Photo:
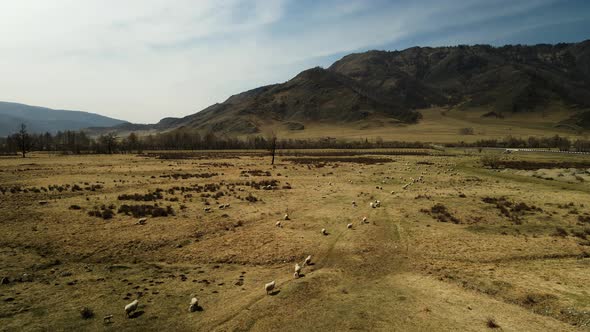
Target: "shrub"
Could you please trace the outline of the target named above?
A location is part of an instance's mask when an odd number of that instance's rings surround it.
[[[150,192],[146,194],[123,194],[118,196],[118,200],[123,200],[144,201],[153,201],[164,198],[160,191],[155,191],[154,193]]]
[[[156,205],[123,205],[118,209],[118,213],[122,213],[126,215],[131,215],[136,218],[148,216],[157,217],[166,217],[170,215],[174,215],[174,211],[170,205],[165,208],[160,207]]]
[[[459,134],[462,135],[474,135],[475,133],[473,128],[462,128],[460,129],[459,130]]]
[[[251,194],[249,194],[245,199],[250,202],[256,202],[259,200],[256,197]]]
[[[105,220],[111,219],[114,217],[114,213],[112,209],[107,207],[103,205],[100,209],[96,208],[95,209],[88,212],[88,215],[104,219]]]
[[[90,319],[94,317],[94,312],[88,307],[84,307],[80,310],[80,314],[83,319]]]
[[[486,322],[486,326],[489,328],[496,329],[494,328],[499,328],[500,326],[495,320],[495,319],[491,317],[489,318],[488,318]]]
[[[496,169],[500,168],[501,164],[500,157],[496,155],[486,155],[481,158],[481,162],[483,166],[493,168],[491,169]]]
[[[587,234],[583,231],[572,231],[572,235],[579,238],[583,240],[586,240],[587,238]]]
[[[552,235],[557,236],[564,237],[568,236],[568,232],[565,228],[561,227],[556,227],[555,233]]]

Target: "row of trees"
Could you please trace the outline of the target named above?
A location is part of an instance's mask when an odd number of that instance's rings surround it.
[[[90,137],[84,132],[69,131],[61,132],[54,134],[49,133],[39,134],[28,133],[25,125],[23,124],[18,132],[5,138],[0,138],[0,153],[5,154],[12,154],[19,153],[25,158],[28,151],[60,151],[78,154],[87,152],[104,153],[111,153],[115,152],[115,148],[118,144],[118,138],[113,134],[102,135],[96,139]]]
[[[374,140],[362,139],[354,141],[330,138],[316,139],[278,139],[273,133],[266,136],[256,136],[243,139],[216,136],[212,131],[202,136],[198,133],[177,131],[140,137],[134,133],[122,138],[112,133],[104,134],[94,138],[83,132],[70,131],[40,134],[31,134],[27,132],[26,126],[22,125],[18,132],[5,138],[0,138],[0,153],[5,154],[21,153],[24,158],[28,151],[51,151],[78,154],[85,153],[139,153],[145,150],[213,150],[236,149],[268,149],[272,151],[279,149],[325,149],[329,148],[342,149],[393,148],[428,148],[430,144],[419,142],[384,141],[381,137]],[[531,137],[525,139],[509,136],[501,140],[495,139],[479,140],[473,143],[467,143],[447,144],[448,147],[470,147],[525,148],[557,148],[561,150],[590,151],[590,141],[586,140],[571,141],[569,138],[556,135],[552,137]]]
[[[27,132],[26,128],[23,124],[18,133],[0,139],[0,153],[5,154],[21,153],[24,158],[28,151],[51,151],[77,154],[86,153],[102,153],[106,154],[119,153],[139,153],[145,150],[216,150],[239,149],[268,149],[272,151],[279,149],[317,149],[328,148],[351,149],[382,148],[425,148],[428,144],[417,142],[398,142],[392,141],[386,142],[379,138],[375,140],[362,139],[355,141],[338,140],[331,138],[326,138],[313,140],[305,139],[279,139],[273,134],[249,137],[244,139],[218,136],[211,132],[201,135],[196,132],[189,132],[177,131],[144,136],[140,137],[133,132],[125,137],[119,137],[113,133],[104,134],[94,138],[83,132],[67,131],[55,133],[33,134]]]
[[[547,149],[556,148],[562,151],[568,151],[572,150],[582,152],[590,152],[590,141],[580,139],[573,141],[566,137],[556,135],[551,137],[534,137],[532,136],[525,139],[511,136],[508,136],[503,139],[485,139],[479,140],[473,143],[465,143],[451,144],[448,146],[473,147],[485,147],[508,148],[536,148]]]

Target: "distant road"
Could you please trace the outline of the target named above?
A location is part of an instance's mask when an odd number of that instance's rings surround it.
[[[486,148],[489,149],[493,149],[504,150],[508,153],[517,152],[535,152],[540,153],[538,152],[549,153],[553,153],[572,154],[576,154],[589,155],[590,153],[590,152],[565,151],[546,149],[537,149],[515,148]]]

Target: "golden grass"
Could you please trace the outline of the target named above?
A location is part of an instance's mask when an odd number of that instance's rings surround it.
[[[496,171],[480,168],[479,154],[463,155],[459,148],[456,157],[426,156],[391,156],[392,162],[371,164],[331,162],[322,167],[288,162],[279,157],[276,167],[269,166],[269,158],[250,154],[205,154],[203,159],[162,160],[131,155],[95,156],[68,156],[31,154],[31,158],[0,158],[0,187],[22,186],[30,191],[0,194],[0,278],[7,276],[10,282],[0,286],[0,328],[7,331],[78,330],[257,330],[320,331],[331,330],[486,330],[490,316],[503,330],[575,330],[574,325],[588,330],[590,317],[588,241],[574,235],[590,227],[577,218],[590,215],[588,182],[571,183],[541,179],[519,171]],[[173,207],[175,216],[150,218],[145,225],[136,225],[137,218],[118,214],[110,221],[87,215],[94,207],[128,204],[155,204],[151,202],[119,201],[120,194],[145,194],[158,188],[165,190],[157,205]],[[481,201],[487,195],[542,208],[519,215],[519,223],[505,216],[493,205]],[[169,189],[216,183],[225,194],[217,199],[206,198],[212,211],[207,213],[201,193]],[[104,188],[94,191],[32,192],[32,187],[101,184]],[[445,206],[461,223],[443,223],[425,212],[437,203]],[[246,185],[245,181],[280,180],[277,190],[256,189]],[[293,266],[311,253],[315,265],[303,267],[303,278],[293,279]],[[527,154],[502,157],[532,160],[583,158],[579,156],[552,156]],[[124,317],[123,306],[139,297],[139,314],[130,320]],[[201,174],[220,173],[212,178],[173,179],[160,176],[177,173]],[[190,296],[197,296],[204,311],[188,313]],[[276,279],[278,293],[267,297],[262,285]],[[240,176],[243,170],[271,171],[272,176]],[[96,315],[91,319],[81,319],[80,310],[87,305]],[[402,190],[402,185],[422,174],[425,180]],[[274,225],[287,212],[291,218],[280,229]],[[113,313],[113,324],[103,325],[102,317]],[[380,200],[383,207],[370,209],[369,201]],[[569,233],[564,237],[554,235],[557,226]],[[249,193],[260,199],[254,203],[243,200]],[[320,228],[327,228],[329,236],[320,235]],[[230,208],[219,209],[218,205],[230,203]],[[359,223],[367,215],[368,224]],[[78,204],[83,210],[69,209]],[[281,189],[289,183],[293,189]],[[353,230],[345,228],[352,221]]]
[[[289,131],[276,124],[272,127],[278,134],[280,138],[304,139],[309,138],[332,137],[340,139],[373,139],[380,137],[385,140],[430,142],[439,143],[474,142],[480,139],[501,139],[510,135],[517,137],[527,137],[531,136],[546,137],[557,134],[575,139],[587,136],[564,128],[554,128],[555,124],[570,117],[574,113],[556,105],[556,109],[549,113],[536,112],[532,113],[512,114],[502,119],[481,117],[489,110],[461,110],[455,109],[449,110],[438,108],[420,110],[423,116],[419,123],[411,125],[399,124],[385,118],[377,118],[349,125],[345,124],[338,125],[317,123],[305,123],[305,129],[300,131]],[[460,135],[459,131],[463,128],[473,128],[475,135]]]

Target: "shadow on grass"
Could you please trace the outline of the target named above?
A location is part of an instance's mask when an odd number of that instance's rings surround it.
[[[130,315],[129,314],[129,318],[133,319],[138,318],[144,314],[145,312],[142,310],[134,312]]]

